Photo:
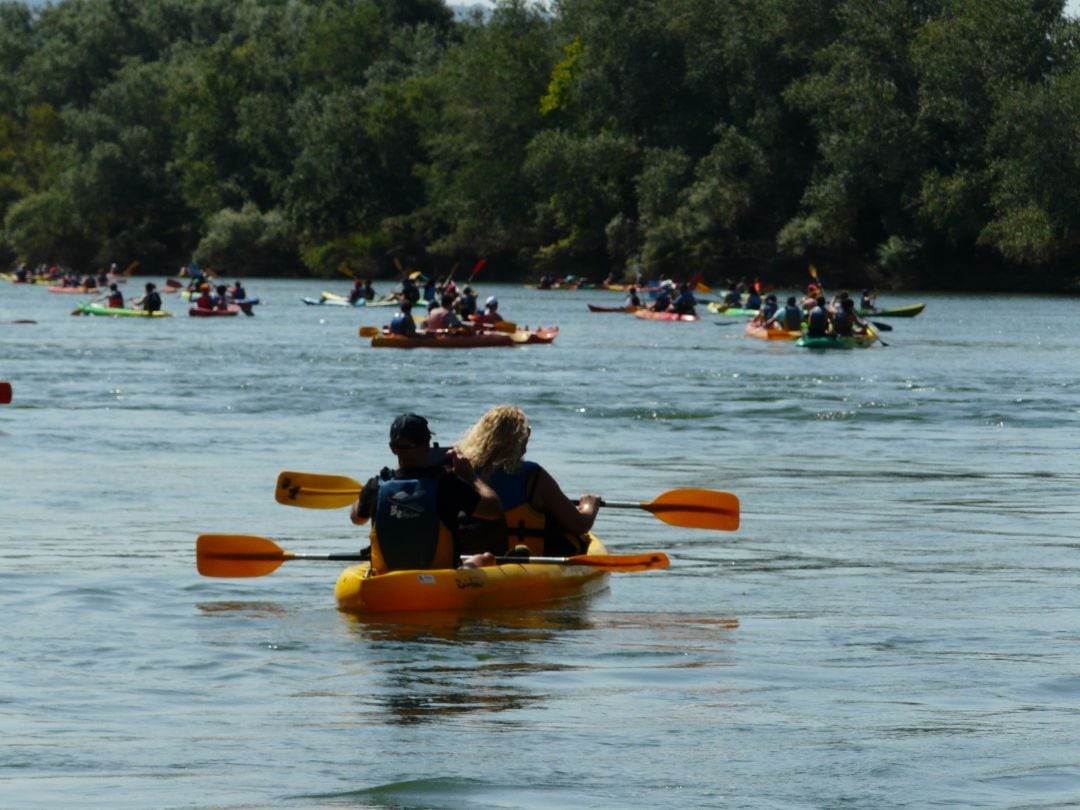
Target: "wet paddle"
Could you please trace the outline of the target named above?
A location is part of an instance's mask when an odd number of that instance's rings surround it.
[[[259,536],[220,534],[206,534],[198,536],[196,545],[197,571],[204,576],[217,577],[257,577],[270,574],[285,562],[295,560],[320,560],[359,561],[364,558],[358,553],[313,555],[309,554],[297,554],[284,550],[271,540]]]
[[[302,554],[286,551],[267,538],[252,535],[204,534],[197,537],[196,548],[197,570],[201,575],[211,577],[257,577],[269,574],[286,562],[299,560],[342,561],[360,561],[367,558],[358,553],[314,554]],[[497,557],[496,562],[568,565],[583,565],[610,571],[625,572],[669,567],[668,556],[660,551],[642,554],[624,555],[579,555],[565,558],[549,557]]]
[[[7,381],[0,381],[0,404],[7,404],[11,403],[13,394],[11,383]]]
[[[693,488],[686,488],[666,491],[649,503],[627,502],[601,500],[601,506],[609,508],[640,509],[650,512],[661,521],[678,527],[734,531],[739,527],[740,512],[738,497],[726,492]]]
[[[737,496],[724,492],[693,488],[669,490],[648,503],[639,502],[601,501],[601,505],[609,508],[640,509],[650,512],[663,522],[680,527],[720,530],[736,530],[739,526],[739,502]],[[278,475],[275,497],[278,503],[305,508],[330,509],[352,506],[361,490],[361,484],[350,477],[286,471]]]
[[[570,565],[581,565],[599,568],[610,571],[626,572],[664,568],[669,567],[670,563],[668,556],[660,551],[641,554],[578,555],[570,557],[525,557],[503,556],[494,558],[497,564],[520,563]]]

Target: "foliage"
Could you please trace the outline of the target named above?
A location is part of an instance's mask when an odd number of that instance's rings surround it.
[[[814,260],[836,285],[867,283],[1033,288],[1069,285],[1080,256],[1080,22],[1064,17],[1062,0],[552,0],[549,7],[520,0],[501,0],[491,13],[455,17],[441,0],[64,0],[36,7],[0,0],[0,255],[9,260],[62,262],[80,269],[138,258],[153,272],[194,258],[226,273],[392,273],[395,261],[435,268],[488,257],[488,278],[549,270],[602,276],[629,269],[672,275],[798,274]]]

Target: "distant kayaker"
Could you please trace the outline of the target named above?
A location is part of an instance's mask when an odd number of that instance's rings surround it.
[[[876,310],[875,297],[869,289],[863,289],[861,296],[860,309],[872,312]]]
[[[213,300],[214,308],[218,310],[227,310],[230,302],[228,294],[228,289],[226,285],[222,284],[215,287],[216,295]]]
[[[768,294],[765,298],[764,303],[754,317],[753,322],[767,327],[772,324],[776,317],[778,310],[778,301],[776,295],[772,294]]]
[[[671,309],[679,315],[696,315],[695,308],[697,301],[690,288],[690,284],[682,283],[679,294],[671,304]]]
[[[741,307],[748,310],[758,310],[761,308],[762,300],[759,292],[755,289],[751,288],[745,300]]]
[[[825,297],[820,295],[816,298],[814,306],[809,312],[807,319],[807,336],[812,338],[819,337],[827,337],[829,326],[829,315],[826,306],[826,301]]]
[[[635,308],[641,308],[641,301],[638,295],[636,286],[631,284],[627,290],[627,296],[623,306],[627,309]]]
[[[476,292],[470,285],[466,285],[463,289],[461,294],[455,302],[455,309],[461,319],[467,320],[477,313],[477,296]]]
[[[147,282],[145,286],[145,292],[142,298],[142,306],[144,311],[148,313],[153,313],[161,310],[162,303],[160,295],[156,289],[156,285],[152,282]]]
[[[404,335],[408,336],[417,334],[416,324],[412,315],[412,305],[409,301],[402,300],[399,305],[399,310],[392,318],[388,328],[392,334]]]
[[[665,312],[670,310],[672,303],[671,292],[674,286],[672,282],[666,280],[661,283],[658,294],[651,307],[652,310],[658,312]]]
[[[415,304],[421,297],[420,291],[417,286],[414,280],[410,278],[405,278],[402,282],[402,288],[400,296],[403,300],[408,300],[411,304]]]
[[[724,294],[723,305],[725,309],[730,308],[742,308],[742,295],[737,289],[733,289]]]
[[[533,555],[571,555],[582,553],[588,546],[587,533],[594,525],[601,499],[595,494],[583,494],[576,502],[569,499],[552,476],[537,463],[524,460],[531,429],[523,410],[513,405],[501,405],[490,409],[468,430],[456,447],[498,495],[505,512],[510,546],[525,545]]]
[[[467,553],[466,538],[470,521],[483,521],[496,528],[501,546],[505,546],[505,526],[498,496],[477,474],[468,459],[455,448],[449,449],[436,465],[432,463],[431,434],[426,418],[408,412],[397,417],[391,425],[389,447],[397,458],[397,467],[392,471],[386,468],[366,483],[351,510],[352,523],[362,525],[371,520],[371,566],[375,573],[407,569],[459,568],[461,553]]]
[[[800,331],[801,327],[803,311],[797,304],[797,300],[795,296],[789,296],[786,301],[786,304],[783,310],[778,310],[772,318],[766,321],[765,326],[770,326],[774,323],[778,323],[781,328],[787,331]]]
[[[118,283],[109,284],[108,307],[113,308],[123,308],[124,304],[124,298],[118,287]]]
[[[364,290],[363,281],[360,279],[356,279],[349,293],[348,298],[349,303],[355,306],[361,299],[364,299]]]
[[[426,330],[441,330],[459,328],[463,327],[463,323],[453,309],[454,295],[450,293],[444,293],[439,306],[432,310],[424,324]]]
[[[856,310],[854,299],[848,297],[841,300],[841,305],[833,315],[832,320],[832,332],[839,336],[851,336],[855,334],[865,334],[867,331],[865,322],[860,319]]]
[[[492,326],[504,320],[498,310],[499,302],[494,296],[489,296],[485,301],[484,312],[474,316],[472,321],[476,324],[482,326]]]
[[[200,293],[193,302],[196,308],[210,310],[214,308],[214,300],[210,293],[210,285],[206,283],[202,283],[199,288]]]

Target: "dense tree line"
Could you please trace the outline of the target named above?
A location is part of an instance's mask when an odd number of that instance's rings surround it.
[[[837,283],[1051,290],[1072,284],[1080,254],[1080,28],[1056,0],[557,0],[550,7],[505,0],[491,14],[456,17],[441,0],[65,0],[40,8],[0,1],[0,259],[87,267],[138,258],[147,269],[165,273],[191,258],[231,273],[388,275],[401,265],[439,272],[486,257],[489,277],[639,272],[721,280],[742,276],[794,278],[812,262]]]

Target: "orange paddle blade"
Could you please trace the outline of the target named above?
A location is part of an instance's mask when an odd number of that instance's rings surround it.
[[[737,497],[731,493],[702,489],[687,488],[666,491],[650,503],[638,503],[602,502],[603,506],[622,508],[640,508],[651,512],[663,522],[680,527],[720,530],[736,530],[739,525],[739,502]]]
[[[214,577],[257,577],[271,573],[295,555],[285,551],[268,539],[256,536],[219,534],[207,534],[198,536],[196,546],[197,568],[200,575]]]
[[[362,487],[360,483],[346,476],[325,475],[288,471],[283,471],[278,476],[275,499],[278,503],[305,508],[332,509],[350,506],[356,501]]]
[[[371,326],[361,326],[359,329],[359,336],[362,338],[370,338],[381,334],[381,330],[377,327]]]
[[[602,555],[580,555],[566,558],[566,564],[583,565],[600,568],[610,571],[626,572],[665,568],[669,567],[670,563],[667,555],[661,552],[652,552],[633,555],[629,554],[623,555],[614,554]]]

